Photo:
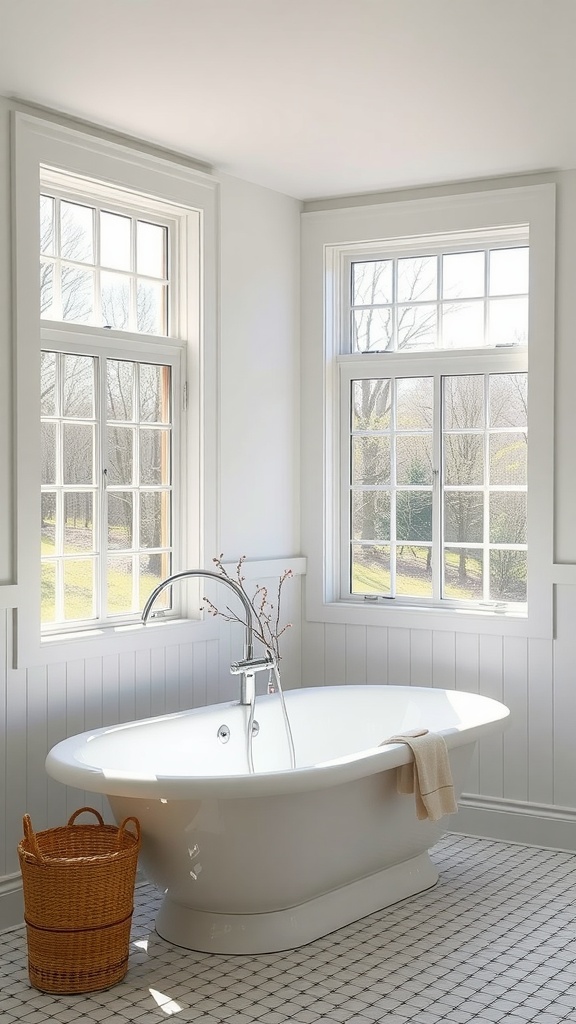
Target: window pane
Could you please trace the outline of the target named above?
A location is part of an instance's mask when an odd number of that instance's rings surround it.
[[[389,492],[379,491],[353,491],[352,496],[352,536],[354,540],[390,540],[390,514],[391,500]]]
[[[56,602],[55,597],[56,575],[56,565],[51,562],[43,562],[41,568],[41,622],[44,624],[53,623],[56,618]]]
[[[94,552],[95,548],[94,537],[93,507],[93,494],[89,492],[65,492],[64,497],[64,553],[85,552]]]
[[[134,448],[134,432],[133,428],[111,427],[108,431],[108,483],[121,485],[132,484],[134,480],[133,460]]]
[[[56,494],[53,492],[44,492],[41,496],[41,543],[42,555],[50,556],[55,554],[56,537]]]
[[[489,271],[489,295],[499,295],[527,294],[529,289],[529,247],[516,247],[516,248],[492,250],[490,254]]]
[[[490,526],[489,535],[490,543],[499,544],[525,544],[527,538],[526,534],[527,520],[527,493],[509,492],[490,493]]]
[[[140,494],[140,548],[167,548],[170,544],[170,492],[163,492],[144,492]]]
[[[103,271],[101,275],[101,299],[102,323],[106,327],[122,330],[128,329],[130,325],[130,280],[124,276]]]
[[[116,549],[127,550],[133,547],[133,492],[118,492],[108,490],[108,547],[112,550]]]
[[[40,316],[46,319],[56,319],[58,315],[54,303],[54,265],[46,261],[41,261],[40,268]]]
[[[351,592],[358,595],[367,594],[382,594],[389,595],[391,591],[390,558],[390,546],[352,544]]]
[[[353,295],[352,299],[353,305],[374,305],[390,303],[393,299],[393,260],[380,260],[376,261],[355,262],[352,266],[352,289]]]
[[[94,480],[94,431],[92,425],[65,422],[62,426],[63,464],[63,484],[92,484]]]
[[[40,195],[40,253],[54,256],[55,251],[54,246],[54,202],[53,198],[45,195]]]
[[[527,426],[527,390],[528,378],[526,373],[513,373],[509,374],[494,374],[489,377],[490,413],[490,427],[506,427],[521,428]]]
[[[166,430],[149,428],[140,430],[140,484],[146,486],[159,486],[168,484],[170,480],[170,433]]]
[[[432,300],[437,298],[437,256],[419,256],[399,259],[397,273],[398,277],[397,288],[397,302],[408,302]]]
[[[41,480],[42,484],[56,484],[56,423],[45,422],[41,424]]]
[[[63,561],[64,587],[64,619],[69,620],[80,620],[93,618],[95,613],[94,604],[94,559],[78,558]]]
[[[528,297],[514,299],[498,299],[490,301],[489,313],[490,323],[490,345],[496,346],[526,345],[528,341]]]
[[[46,416],[51,416],[55,415],[56,409],[56,357],[54,352],[41,352],[41,415]]]
[[[101,265],[110,268],[129,271],[131,267],[131,218],[103,211],[100,215],[100,259]]]
[[[82,270],[78,268],[62,266],[61,273],[62,309],[62,319],[69,322],[92,323],[94,316],[94,279],[93,272]]]
[[[396,495],[396,530],[397,540],[405,542],[414,541],[432,541],[432,491],[415,491],[397,490]]]
[[[432,483],[432,435],[408,435],[402,434],[396,436],[396,484],[421,485]]]
[[[137,285],[137,330],[143,333],[150,333],[162,335],[166,334],[167,330],[166,303],[166,289],[164,285],[138,280]]]
[[[414,430],[431,429],[433,425],[433,377],[414,377],[412,378],[401,378],[397,380],[396,389],[396,427],[400,430]]]
[[[525,603],[527,595],[527,557],[525,552],[521,551],[506,550],[502,551],[490,551],[490,599],[498,601],[507,601]]]
[[[417,547],[410,545],[404,545],[397,548],[396,561],[396,594],[402,596],[430,598],[432,595],[431,547]]]
[[[107,559],[107,571],[108,615],[129,614],[138,610],[134,607],[133,592],[133,567],[134,561],[131,555],[111,556]]]
[[[484,346],[485,340],[484,315],[484,303],[475,301],[457,303],[447,303],[442,306],[442,347],[456,349],[475,348]]]
[[[140,417],[142,421],[165,423],[170,421],[170,367],[145,364],[140,364]]]
[[[393,347],[393,326],[392,313],[389,308],[377,309],[355,310],[353,314],[353,349],[360,352],[369,351],[384,351]]]
[[[166,262],[167,244],[167,228],[138,220],[137,225],[137,273],[143,275],[160,278],[166,278],[167,274]]]
[[[378,485],[390,483],[390,436],[384,436],[371,435],[352,437],[352,484]]]
[[[63,359],[63,416],[70,418],[94,418],[94,380],[95,360],[91,357],[72,355],[65,355]]]
[[[62,201],[60,205],[61,217],[60,225],[61,235],[60,253],[62,257],[77,262],[94,263],[93,232],[93,208],[73,203]]]
[[[485,290],[485,253],[481,251],[446,254],[442,257],[443,272],[442,293],[443,298],[466,298],[483,297]]]
[[[436,348],[437,342],[437,310],[436,305],[421,305],[417,306],[399,306],[397,311],[398,323],[398,349],[417,351]]]
[[[448,485],[482,485],[484,481],[484,434],[476,434],[445,433],[443,441],[444,449],[444,459],[443,463],[444,475],[444,483]]]
[[[483,542],[483,494],[479,492],[445,492],[444,499],[444,540],[448,542],[455,541],[466,543]]]
[[[138,561],[139,575],[139,610],[141,610],[155,587],[164,579],[171,574],[171,557],[168,551],[141,556]],[[154,605],[154,611],[170,610],[171,606],[171,588],[167,588],[158,597]]]
[[[480,375],[460,375],[443,377],[443,425],[445,430],[460,430],[484,427],[484,377]]]
[[[483,554],[481,549],[446,548],[444,552],[444,574],[443,597],[448,599],[478,601],[483,599]]]
[[[106,385],[107,419],[112,420],[134,420],[134,363],[129,361],[108,359],[106,363]]]
[[[490,485],[525,485],[527,481],[527,442],[526,435],[519,433],[500,433],[490,435]]]
[[[391,381],[387,379],[368,379],[352,381],[352,430],[388,430],[390,426],[391,396]]]

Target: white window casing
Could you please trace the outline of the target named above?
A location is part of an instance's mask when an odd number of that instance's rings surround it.
[[[18,112],[14,116],[13,166],[17,431],[16,481],[18,605],[14,662],[19,667],[164,645],[190,639],[190,618],[198,636],[212,634],[213,624],[201,622],[195,609],[200,605],[189,588],[173,592],[174,614],[169,620],[144,628],[137,621],[90,626],[40,638],[40,350],[76,351],[74,338],[82,337],[82,350],[138,362],[164,362],[172,368],[173,388],[176,477],[184,482],[173,508],[175,555],[172,571],[205,563],[217,549],[216,524],[217,350],[217,236],[218,184],[210,176],[179,164]],[[40,320],[39,253],[39,198],[42,182],[73,196],[76,182],[79,197],[86,193],[112,210],[110,196],[116,196],[120,211],[133,209],[136,217],[144,211],[173,227],[170,235],[177,249],[170,262],[179,269],[171,285],[174,301],[165,337],[67,322]]]
[[[549,184],[304,214],[302,251],[303,363],[303,532],[308,561],[306,611],[308,620],[315,621],[550,637],[553,630],[552,581],[553,553],[553,434],[555,187]],[[417,601],[358,600],[346,595],[346,502],[343,487],[348,471],[349,422],[345,421],[351,379],[415,373],[412,355],[369,352],[350,354],[350,296],[346,291],[352,259],[387,259],[386,253],[421,254],[426,251],[454,251],[475,246],[530,244],[528,350],[500,349],[418,353],[418,366],[438,379],[440,374],[514,372],[528,371],[529,448],[528,461],[528,609],[425,606]]]

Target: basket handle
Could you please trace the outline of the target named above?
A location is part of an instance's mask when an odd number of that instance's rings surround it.
[[[33,852],[38,862],[44,864],[45,860],[40,850],[37,840],[36,833],[34,832],[29,814],[25,814],[23,817],[23,827],[25,839],[29,841]]]
[[[89,807],[82,807],[74,812],[71,816],[68,822],[68,827],[74,824],[78,816],[84,812],[90,812],[96,816],[100,825],[104,825],[104,821],[102,816],[96,809]]]
[[[125,831],[131,835],[133,834],[131,830],[127,830],[125,826],[130,822],[134,823],[136,831],[136,839],[138,843],[140,842],[141,832],[139,820],[133,816],[127,816],[121,823],[118,828],[118,845],[120,848],[122,835]]]

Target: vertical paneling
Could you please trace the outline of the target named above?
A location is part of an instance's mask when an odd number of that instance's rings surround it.
[[[555,644],[554,663],[554,804],[571,807],[576,806],[576,741],[575,734],[576,712],[576,684],[575,677],[576,655],[576,587],[562,585],[556,587],[556,621],[557,639]]]
[[[120,721],[119,700],[119,676],[118,655],[108,655],[102,658],[102,707],[103,725],[106,726],[116,724]]]
[[[192,657],[192,707],[199,707],[207,704],[207,646],[206,642],[202,642],[193,644]]]
[[[371,684],[388,684],[388,632],[387,628],[368,626],[366,630],[366,681]]]
[[[340,685],[346,682],[346,630],[337,624],[328,624],[325,626],[324,645],[325,679],[326,685]]]
[[[456,687],[455,633],[447,631],[438,631],[433,634],[432,643],[432,685],[435,687],[452,689]]]
[[[179,647],[174,645],[165,648],[165,706],[162,713],[173,713],[180,710],[179,699],[180,695],[179,674],[180,668]]]
[[[455,654],[456,662],[455,683],[458,690],[477,693],[479,689],[479,638],[478,634],[457,633],[455,637]],[[467,786],[472,792],[477,791],[479,782],[479,759],[478,746],[476,745],[469,770]]]
[[[47,705],[48,711],[46,745],[47,750],[66,737],[66,698],[67,694],[66,679],[66,667],[64,663],[47,666]],[[47,823],[63,824],[67,819],[67,798],[66,787],[48,778],[47,815]]]
[[[431,686],[433,681],[432,636],[432,630],[410,630],[410,684],[418,686]]]
[[[324,656],[325,644],[324,634],[325,628],[322,623],[303,621],[301,634],[302,686],[318,686],[326,684]]]
[[[554,709],[553,686],[553,644],[551,640],[531,639],[528,644],[528,798],[531,802],[549,804],[554,804],[554,724],[553,719]],[[574,793],[574,803],[576,806],[576,793]]]
[[[45,666],[28,670],[26,681],[27,748],[25,812],[30,814],[33,825],[38,831],[46,827],[48,792],[48,778],[44,768],[46,754],[48,747],[48,697],[47,672]]]
[[[191,643],[179,645],[179,657],[180,661],[179,676],[179,706],[181,710],[192,708],[194,704],[193,669],[193,650],[195,645]]]
[[[389,683],[397,685],[410,685],[410,629],[388,628],[388,661]]]
[[[151,683],[151,651],[147,650],[135,651],[135,718],[138,720],[150,717],[152,714]]]
[[[126,652],[118,655],[118,706],[119,722],[126,722],[136,720],[136,712],[135,689],[136,685],[135,676],[135,656],[134,652]]]
[[[484,635],[480,636],[479,656],[479,691],[486,696],[501,702],[503,698],[503,640],[501,636]],[[483,738],[479,743],[478,761],[479,767],[478,792],[484,795],[499,797],[503,796],[503,735],[499,734]]]
[[[359,625],[346,625],[345,630],[345,674],[346,682],[352,684],[362,684],[366,682],[367,661],[366,654],[366,627]]]
[[[503,796],[510,799],[528,800],[528,694],[527,671],[527,639],[505,636],[503,650],[504,657],[503,688],[503,701],[511,710],[511,724],[504,735],[504,754],[503,763],[504,777]]]
[[[150,712],[152,716],[159,716],[166,710],[166,696],[165,692],[166,686],[166,675],[165,648],[159,647],[150,649]]]
[[[66,708],[65,729],[66,735],[74,735],[85,730],[85,662],[81,660],[74,660],[66,664]],[[75,810],[87,803],[84,795],[80,795],[78,790],[66,789],[66,817],[70,816]],[[30,680],[28,680],[28,688],[30,688]]]

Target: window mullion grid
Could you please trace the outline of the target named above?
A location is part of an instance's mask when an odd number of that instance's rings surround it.
[[[137,266],[137,217],[131,216],[130,239],[130,263],[131,273],[129,283],[129,299],[130,303],[129,316],[130,329],[136,333],[138,330],[138,310],[137,293],[138,289]]]
[[[397,400],[397,378],[391,376],[390,380],[391,392],[390,425],[390,471],[391,475],[390,484],[390,598],[396,598],[396,565],[397,543],[397,518],[396,514],[397,504],[396,433],[397,424],[396,420]]]
[[[444,566],[443,519],[443,492],[444,482],[442,421],[443,411],[442,375],[436,372],[434,376],[433,433],[432,441],[433,455],[433,484],[432,507],[432,592],[433,602],[441,601]]]
[[[60,622],[64,620],[65,603],[64,597],[64,520],[63,469],[64,460],[63,455],[64,436],[63,431],[63,422],[64,360],[65,356],[61,353],[56,353],[56,360],[57,371],[56,376],[56,416],[55,471],[56,493],[55,568],[55,621]]]
[[[96,536],[96,591],[95,598],[97,617],[100,620],[108,618],[108,596],[107,578],[108,555],[108,492],[107,487],[109,474],[108,459],[108,432],[107,409],[107,359],[103,356],[96,359],[97,387],[96,391],[98,403],[97,416],[97,428],[98,438],[96,468],[99,500],[97,513],[98,518]]]
[[[483,601],[490,602],[490,529],[489,515],[490,505],[490,475],[489,471],[490,445],[490,433],[489,426],[490,422],[489,391],[489,374],[483,374],[484,398],[484,464],[483,487],[483,561],[484,565],[483,578]]]

